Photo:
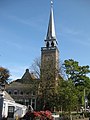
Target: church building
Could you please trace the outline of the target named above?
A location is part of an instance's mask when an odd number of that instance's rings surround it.
[[[46,37],[44,41],[45,41],[45,46],[43,47],[41,47],[41,79],[44,80],[49,80],[52,76],[56,82],[58,77],[59,61],[59,51],[57,45],[58,45],[57,42],[55,31],[54,19],[53,8],[53,2],[51,1],[50,15],[48,27],[47,33]],[[12,97],[15,101],[23,104],[28,105],[26,106],[32,105],[34,109],[37,109],[37,105],[38,103],[37,98],[38,98],[37,94],[38,92],[38,88],[39,82],[40,80],[36,78],[35,77],[32,73],[31,74],[27,68],[24,74],[21,79],[16,79],[18,80],[14,81],[8,85],[6,86],[6,90]]]

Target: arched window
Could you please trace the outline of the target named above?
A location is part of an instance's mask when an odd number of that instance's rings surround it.
[[[52,40],[51,45],[51,47],[54,47],[54,42]]]
[[[47,49],[49,46],[49,42],[47,42],[46,45]]]

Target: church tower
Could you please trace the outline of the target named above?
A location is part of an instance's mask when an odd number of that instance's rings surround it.
[[[50,73],[51,74],[55,75],[53,76],[56,81],[58,76],[57,74],[59,74],[55,71],[58,71],[59,65],[59,51],[57,45],[57,41],[55,31],[54,19],[53,8],[53,2],[51,1],[50,15],[48,27],[47,33],[46,37],[44,41],[45,41],[45,47],[42,47],[41,50],[41,72],[43,79],[50,79],[51,77]]]

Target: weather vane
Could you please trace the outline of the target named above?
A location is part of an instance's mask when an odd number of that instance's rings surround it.
[[[51,0],[51,6],[53,6],[53,0]]]

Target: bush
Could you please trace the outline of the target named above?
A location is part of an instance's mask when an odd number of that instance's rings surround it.
[[[29,120],[31,117],[31,120],[36,119],[34,120],[38,119],[49,120],[53,120],[52,113],[50,111],[46,110],[47,111],[36,111],[30,112],[30,111],[26,113],[24,117],[22,117],[26,120]]]

